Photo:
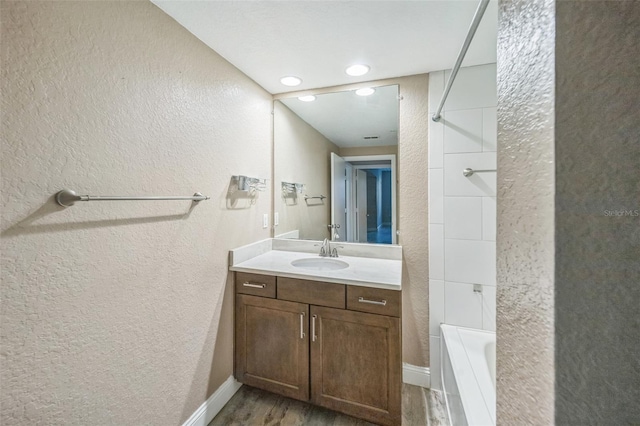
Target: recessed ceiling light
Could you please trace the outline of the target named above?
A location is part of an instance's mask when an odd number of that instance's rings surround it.
[[[375,91],[375,89],[371,88],[363,88],[362,89],[358,89],[355,93],[360,96],[367,96],[372,95]]]
[[[283,85],[290,86],[297,86],[301,84],[303,80],[299,78],[294,76],[285,76],[280,80]]]
[[[298,97],[299,100],[305,102],[311,102],[315,100],[316,98],[316,96],[312,95],[306,95],[308,96],[304,96]]]
[[[369,72],[370,68],[368,65],[361,64],[357,64],[349,67],[345,70],[346,73],[351,76],[360,76],[364,75]]]

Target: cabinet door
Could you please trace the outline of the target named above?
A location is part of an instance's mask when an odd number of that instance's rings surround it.
[[[313,403],[351,415],[384,425],[400,425],[401,417],[401,348],[400,323],[398,318],[372,314],[312,306],[311,311],[311,399]]]
[[[305,401],[309,399],[309,374],[308,305],[304,304],[239,294],[236,298],[235,341],[235,374],[238,381],[246,384],[289,397]]]

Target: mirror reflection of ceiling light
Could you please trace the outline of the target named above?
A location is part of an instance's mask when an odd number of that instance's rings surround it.
[[[305,102],[311,102],[315,100],[316,98],[316,96],[312,95],[306,95],[308,96],[304,96],[298,97],[299,100]]]
[[[355,93],[360,96],[367,96],[372,95],[375,91],[375,89],[371,88],[363,88],[362,89],[358,89]]]
[[[299,78],[294,76],[286,76],[281,78],[281,83],[286,86],[290,86],[291,87],[300,85],[302,83],[302,79]]]
[[[345,70],[346,74],[350,75],[351,76],[360,76],[364,75],[369,72],[370,68],[368,65],[361,64],[357,64],[349,67]]]

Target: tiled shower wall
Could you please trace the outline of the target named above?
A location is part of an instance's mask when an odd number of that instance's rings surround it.
[[[439,103],[450,71],[430,72],[429,79],[429,261],[430,363],[432,388],[440,390],[440,323],[495,331],[496,265],[496,172],[479,173],[466,178],[462,172],[465,168],[496,170],[497,118],[496,64],[460,68],[439,122],[432,122],[431,118]]]

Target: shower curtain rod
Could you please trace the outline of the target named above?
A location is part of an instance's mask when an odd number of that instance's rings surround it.
[[[444,93],[437,110],[432,117],[433,121],[438,122],[441,117],[441,112],[460,67],[469,47],[490,0],[481,0],[476,11],[467,35],[447,83]]]

